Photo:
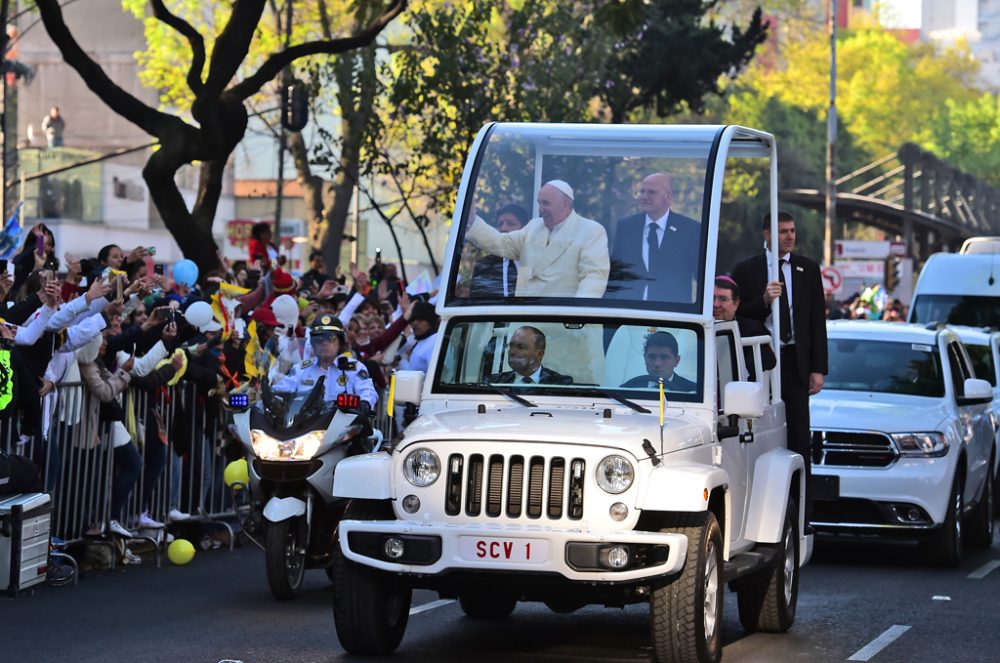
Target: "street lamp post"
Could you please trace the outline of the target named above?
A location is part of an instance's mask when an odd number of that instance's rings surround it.
[[[837,0],[828,0],[828,31],[830,42],[830,68],[829,99],[827,125],[826,176],[824,251],[824,264],[833,265],[835,229],[837,221],[836,214],[836,177],[835,173],[836,153],[837,120],[836,105],[836,47],[837,25]]]

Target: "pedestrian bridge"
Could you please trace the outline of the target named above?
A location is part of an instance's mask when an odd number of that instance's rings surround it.
[[[963,240],[969,237],[984,235],[1000,235],[1000,190],[988,186],[978,179],[951,166],[913,144],[907,142],[897,152],[879,159],[837,179],[836,207],[838,221],[861,223],[900,237],[907,243],[908,255],[922,259],[937,251],[957,250]],[[825,191],[818,189],[784,189],[779,194],[783,201],[825,212]]]

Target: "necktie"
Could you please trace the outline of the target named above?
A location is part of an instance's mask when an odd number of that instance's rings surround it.
[[[652,273],[654,268],[654,259],[655,253],[658,249],[659,245],[657,235],[657,226],[655,223],[651,223],[647,226],[648,230],[646,240],[648,249],[647,256],[647,272]]]
[[[783,268],[789,261],[785,259],[781,259],[779,265],[779,278],[783,287],[782,288],[779,304],[780,326],[780,341],[785,344],[792,342],[792,335],[790,307]]]
[[[523,377],[521,380],[522,383],[529,384],[533,384],[534,380],[529,376],[530,377]]]

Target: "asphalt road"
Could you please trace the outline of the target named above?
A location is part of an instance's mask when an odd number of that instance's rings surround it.
[[[349,658],[339,646],[333,624],[330,585],[322,571],[308,571],[302,597],[282,604],[271,599],[264,576],[262,553],[252,548],[199,552],[189,566],[157,568],[150,562],[118,572],[89,573],[78,586],[42,587],[31,595],[0,600],[0,662],[9,663],[156,661],[216,662],[226,659],[254,663],[285,661],[298,663],[339,661]],[[992,663],[1000,659],[1000,543],[985,551],[968,551],[960,568],[944,570],[924,565],[915,547],[820,541],[814,561],[803,570],[796,623],[788,634],[746,634],[739,625],[734,594],[727,594],[723,635],[725,662],[821,662],[869,660],[879,663]],[[504,622],[478,622],[466,618],[456,603],[439,602],[435,593],[416,592],[407,633],[397,653],[386,661],[648,661],[647,609],[637,605],[624,610],[590,607],[569,615],[556,615],[540,604],[523,604]]]

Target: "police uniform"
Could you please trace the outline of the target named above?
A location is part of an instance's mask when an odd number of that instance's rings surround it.
[[[334,402],[340,394],[344,393],[357,395],[374,409],[378,401],[378,395],[373,383],[363,363],[346,354],[341,354],[336,358],[331,366],[324,370],[319,365],[319,361],[315,358],[304,361],[297,365],[272,388],[277,392],[308,392],[314,387],[320,376],[326,375],[324,401]],[[346,358],[351,366],[343,370],[337,367],[342,358]]]
[[[345,393],[357,395],[374,410],[378,400],[378,395],[363,363],[356,361],[350,354],[340,353],[326,371],[320,368],[318,358],[314,357],[306,360],[294,368],[292,372],[275,387],[275,391],[307,391],[312,389],[322,375],[326,375],[324,399],[328,402],[335,402],[338,396]],[[333,335],[339,339],[341,349],[345,347],[346,337],[343,325],[337,317],[329,314],[321,314],[316,317],[310,327],[310,347],[317,343],[323,343],[328,336]],[[346,365],[344,369],[338,368],[343,359]]]

